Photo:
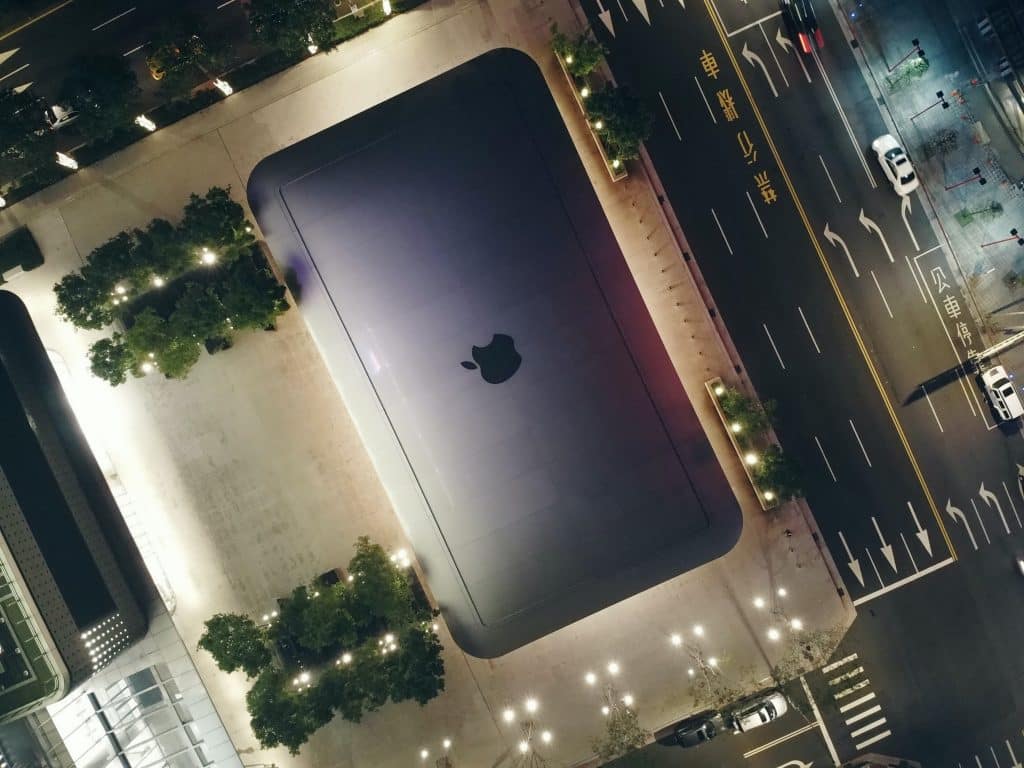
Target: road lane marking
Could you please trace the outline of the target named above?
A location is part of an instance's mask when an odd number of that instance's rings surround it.
[[[709,114],[714,124],[717,124],[717,120],[708,100],[703,90],[697,77],[695,75],[693,78],[700,92]]]
[[[927,389],[922,385],[921,389],[929,406],[939,428],[941,432],[945,432],[943,428],[933,404],[928,393]]]
[[[839,667],[858,659],[858,653],[852,653],[845,657],[822,667],[820,672],[825,673],[831,672]]]
[[[900,532],[900,536],[904,544],[906,550],[916,573],[919,569],[908,545],[903,532]]]
[[[956,550],[902,426],[874,364],[844,296],[833,273],[808,216],[752,92],[749,84],[729,43],[724,27],[716,15],[710,0],[705,0],[705,6],[759,126],[811,243],[817,255],[853,337],[912,468],[915,478],[920,486],[953,561],[957,558]]]
[[[870,549],[866,549],[869,561],[875,573],[878,580],[883,588],[885,585],[885,583],[881,576],[876,564],[873,559]]]
[[[833,103],[836,108],[856,156],[860,162],[870,182],[872,189],[877,189],[877,184],[865,159],[863,149],[857,140],[847,117],[841,105],[834,89],[816,50],[812,47],[811,54],[816,63]]]
[[[1015,504],[1004,480],[1002,485],[1006,494],[1012,510],[1017,521],[1019,527],[1024,528],[1024,524],[1022,524],[1021,519],[1018,514],[1016,509]]]
[[[869,467],[873,466],[864,445],[854,424],[852,419],[848,419],[849,424],[858,443],[861,449],[865,459]]]
[[[985,526],[979,511],[973,499],[971,499],[971,504],[973,508],[986,540],[988,544],[991,544],[991,540],[988,534]]]
[[[0,77],[0,81],[4,80],[18,73],[27,68],[27,67],[31,65],[27,63],[7,74]]]
[[[744,753],[743,758],[749,758],[785,742],[819,726],[817,722],[811,722],[803,727],[779,737],[770,742],[763,744]]]
[[[884,305],[891,319],[893,318],[893,314],[884,293],[881,288],[878,280],[873,270],[870,270],[871,275],[878,291],[882,299]]]
[[[782,359],[778,349],[770,332],[767,327],[767,325],[763,323],[762,325],[774,351],[781,367],[784,371],[786,367]]]
[[[904,256],[909,269],[921,295],[924,303],[928,303],[928,296],[925,291],[911,262],[909,256]]]
[[[830,686],[838,685],[848,679],[851,679],[860,675],[864,672],[863,666],[858,666],[832,679],[827,681]]]
[[[670,111],[662,92],[659,89],[658,93],[666,113],[678,140],[681,141],[682,139],[676,123]]]
[[[911,212],[912,206],[911,201],[911,197],[908,195],[902,197],[901,208],[901,216],[913,244],[915,251],[920,251],[920,247],[909,221],[908,217]]]
[[[870,685],[870,680],[866,678],[853,685],[834,694],[833,693],[833,698],[838,700],[839,699],[844,698]]]
[[[824,461],[834,482],[837,482],[837,478],[829,461],[824,451],[821,443],[818,437],[814,435],[814,439],[818,447]]]
[[[824,170],[836,197],[838,202],[843,203],[832,177],[823,159],[822,155],[818,154],[819,160]]]
[[[94,32],[135,11],[137,7],[133,7],[111,18],[92,28],[93,33]]]
[[[860,597],[853,600],[853,606],[859,606],[887,593],[904,586],[909,583],[956,562],[954,558],[951,557],[943,561],[922,569],[917,573],[896,581],[876,591]]]
[[[732,37],[754,27],[781,15],[781,11],[777,11],[755,21],[727,33],[727,37]],[[724,23],[722,25],[724,29]]]
[[[227,1],[221,3],[217,6],[217,10],[219,10],[224,8],[230,5],[236,1],[234,0],[225,0]]]
[[[36,16],[0,36],[0,41],[14,35],[31,25],[62,9],[73,2],[75,0],[65,0],[65,1],[44,11]]]
[[[995,752],[994,748],[990,744],[989,748],[995,762],[997,768],[1001,768],[1000,764]]]
[[[148,39],[146,42],[141,44],[142,45],[137,45],[129,51],[126,51],[120,55],[124,56],[130,56],[137,51],[140,51],[148,45],[149,45]]]
[[[852,725],[872,715],[881,711],[881,705],[875,705],[845,720],[846,725]],[[850,735],[856,735],[855,733]]]
[[[714,209],[715,208],[710,208],[711,212],[717,225],[721,235],[730,255],[733,255],[733,251],[730,244],[728,239]]]
[[[875,699],[875,693],[871,692],[857,699],[839,707],[840,713],[844,713],[855,708],[864,703]]]
[[[891,730],[887,730],[863,742],[855,744],[855,749],[860,750],[868,746],[884,739],[892,735]]]
[[[758,26],[774,60],[786,87],[790,85],[778,59],[774,49],[765,32],[763,26],[759,24]]]
[[[856,730],[850,732],[850,736],[855,738],[884,725],[887,721],[885,717],[882,717]]]
[[[798,305],[798,311],[804,324],[810,338],[818,354],[821,354],[821,350],[805,316],[801,307]]]
[[[746,195],[756,218],[765,238],[767,239],[768,235],[760,216],[749,192],[747,190]]]
[[[839,757],[818,707],[809,687],[803,675],[801,675],[800,679],[802,687],[810,705],[815,718],[834,764],[839,766],[840,762]]]

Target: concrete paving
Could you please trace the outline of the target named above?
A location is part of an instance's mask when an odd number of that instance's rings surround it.
[[[75,329],[54,317],[53,282],[80,265],[82,256],[124,227],[143,225],[151,216],[177,217],[190,192],[226,184],[240,203],[251,168],[263,157],[496,46],[511,44],[538,60],[667,349],[744,509],[745,529],[737,548],[721,560],[602,611],[499,659],[484,661],[461,654],[443,631],[447,677],[446,693],[422,709],[413,703],[387,707],[355,726],[336,721],[316,734],[298,758],[259,748],[247,725],[242,676],[219,673],[205,653],[193,656],[244,762],[319,766],[408,766],[423,745],[437,753],[441,738],[453,738],[456,765],[488,765],[519,738],[501,723],[500,709],[530,693],[542,701],[540,720],[556,734],[549,756],[568,764],[588,759],[590,738],[602,728],[596,696],[582,684],[582,673],[614,658],[622,666],[620,688],[636,695],[642,723],[653,730],[684,715],[692,708],[682,660],[667,638],[700,622],[706,629],[705,650],[722,658],[727,675],[751,665],[759,677],[776,648],[766,639],[767,619],[751,601],[783,584],[789,591],[789,614],[816,628],[852,619],[809,532],[806,511],[793,504],[767,516],[761,511],[704,391],[703,382],[716,374],[733,381],[734,359],[714,326],[642,166],[633,166],[628,180],[612,185],[550,51],[547,30],[553,20],[566,30],[577,27],[569,7],[560,3],[433,2],[169,128],[0,214],[0,228],[29,224],[46,257],[45,265],[5,286],[24,297],[46,345],[64,358],[92,439],[104,447],[158,553],[176,602],[174,620],[188,647],[194,648],[205,618],[220,610],[262,611],[294,585],[348,558],[354,538],[365,533],[390,547],[404,542],[389,499],[298,312],[286,313],[277,332],[243,335],[232,350],[201,361],[185,383],[146,378],[113,390],[89,375],[84,350],[97,335]]]

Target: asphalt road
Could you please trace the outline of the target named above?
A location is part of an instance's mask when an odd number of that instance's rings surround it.
[[[177,13],[188,12],[195,14],[207,32],[224,36],[233,41],[248,40],[248,23],[239,0],[226,3],[221,0],[179,0],[172,4],[155,0],[57,0],[51,7],[11,30],[0,41],[0,86],[17,88],[27,86],[49,99],[54,98],[73,61],[81,55],[102,53],[127,56],[136,72],[147,103],[155,100],[156,82],[152,80],[145,62],[145,45],[164,22]]]
[[[852,709],[823,710],[843,760],[870,748],[949,766],[985,754],[985,765],[1014,764],[1005,758],[1023,724],[1016,692],[1024,669],[1015,641],[1024,620],[1020,602],[1024,579],[1012,569],[1015,554],[1024,551],[1024,486],[1019,485],[1024,443],[1018,430],[998,428],[973,376],[964,374],[961,361],[982,343],[944,249],[928,221],[923,192],[909,198],[909,211],[888,185],[868,145],[886,129],[829,5],[815,1],[827,46],[813,57],[793,52],[773,0],[600,0],[583,0],[594,29],[609,49],[615,78],[637,90],[657,116],[654,136],[645,144],[697,261],[760,395],[778,401],[780,442],[805,468],[807,498],[861,615],[837,656],[855,654],[875,697]],[[842,680],[822,692],[826,700],[846,690]]]

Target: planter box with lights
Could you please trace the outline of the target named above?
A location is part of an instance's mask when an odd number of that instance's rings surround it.
[[[595,142],[612,181],[616,182],[627,177],[628,173],[624,163],[616,159],[609,158],[595,126],[588,119],[585,103],[585,99],[589,94],[592,87],[588,84],[580,87],[567,69],[564,61],[561,56],[556,56],[560,68],[568,83],[578,106],[587,124],[589,132]]]
[[[768,511],[777,507],[780,503],[779,499],[772,491],[760,489],[753,474],[753,470],[759,459],[759,452],[752,448],[746,449],[738,442],[736,425],[730,422],[721,405],[720,398],[726,391],[726,386],[718,376],[704,383],[717,413],[740,461],[763,510]]]

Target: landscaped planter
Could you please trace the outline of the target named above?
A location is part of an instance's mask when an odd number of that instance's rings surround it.
[[[619,168],[613,167],[613,162],[608,156],[600,137],[591,124],[588,117],[585,105],[585,101],[580,92],[579,87],[574,78],[569,72],[561,56],[556,55],[560,68],[568,83],[578,106],[588,127],[588,131],[595,142],[611,179],[614,182],[624,179],[628,176],[625,164],[620,162]],[[589,83],[585,87],[594,89]]]
[[[759,453],[757,448],[744,448],[739,442],[732,424],[721,406],[720,397],[725,391],[725,386],[720,377],[716,377],[704,383],[717,413],[738,457],[752,487],[764,511],[768,511],[779,506],[780,501],[777,495],[769,491],[762,491],[756,481],[752,471]],[[771,443],[765,438],[766,447]]]

